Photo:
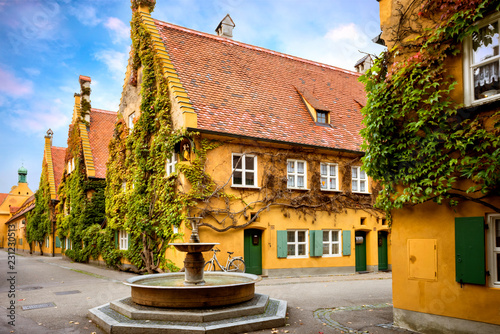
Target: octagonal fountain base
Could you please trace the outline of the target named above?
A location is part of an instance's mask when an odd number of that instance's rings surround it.
[[[131,297],[133,302],[140,305],[148,306],[174,308],[196,308],[220,306],[235,304],[247,301],[253,298],[255,291],[255,283],[262,279],[258,276],[250,274],[224,272],[226,273],[206,272],[204,275],[204,280],[203,284],[197,285],[186,285],[184,278],[184,273],[176,273],[156,274],[140,276],[128,279],[124,284],[131,286]]]
[[[124,298],[89,310],[88,317],[107,333],[134,334],[196,334],[239,333],[284,326],[286,322],[287,302],[270,298],[266,295],[256,294],[251,300],[234,305],[199,309],[180,309],[145,306],[134,303],[130,297]]]

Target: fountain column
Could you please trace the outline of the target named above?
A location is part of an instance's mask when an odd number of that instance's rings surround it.
[[[187,253],[184,261],[185,273],[185,285],[201,285],[205,283],[203,276],[204,265],[205,263],[204,258],[202,253],[198,247],[188,247],[191,248]],[[203,218],[199,217],[190,217],[188,218],[191,222],[192,228],[192,233],[189,242],[193,244],[200,243],[198,232],[198,222]]]

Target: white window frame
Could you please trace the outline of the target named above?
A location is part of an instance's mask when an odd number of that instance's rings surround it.
[[[287,230],[287,258],[307,258],[309,255],[309,235],[308,230]],[[295,247],[295,254],[292,254],[292,255],[288,253],[288,249],[289,245],[294,245]],[[305,237],[305,241],[301,242],[298,241],[298,236],[299,232],[303,232]],[[299,245],[304,245],[305,253],[305,254],[300,255],[298,254],[299,250]],[[288,241],[288,237],[289,233],[294,233],[294,241]]]
[[[500,275],[500,242],[499,240],[498,247],[495,239],[497,231],[500,229],[500,214],[493,214],[488,217],[487,246],[488,271],[490,272],[489,281],[489,287],[500,288],[500,277],[496,277]]]
[[[49,248],[50,244],[50,240],[49,236],[46,236],[45,239],[45,248]]]
[[[170,157],[166,159],[166,175],[167,177],[175,173],[176,171],[177,158],[177,154],[176,153],[172,153]]]
[[[341,257],[342,255],[342,235],[341,230],[323,230],[323,255],[325,257]],[[338,245],[338,253],[333,253],[332,251],[333,245]],[[332,238],[333,233],[336,233],[338,237],[338,241],[333,241]],[[324,234],[328,232],[328,239],[329,240],[325,241]],[[325,246],[328,245],[329,252],[325,253],[325,249],[324,246]]]
[[[474,69],[483,65],[497,61],[500,69],[500,54],[478,63],[473,64],[473,49],[472,36],[469,36],[464,39],[463,50],[463,81],[464,85],[463,89],[464,95],[464,105],[467,106],[477,105],[486,103],[500,99],[500,92],[492,96],[476,100],[474,98],[474,77],[473,73]],[[498,28],[500,32],[500,12],[480,21],[478,25],[480,29],[495,21],[498,21]]]
[[[323,191],[339,191],[339,181],[338,168],[338,164],[332,163],[327,163],[324,162],[320,163],[320,189]],[[334,187],[336,188],[332,189],[330,188],[331,182],[330,182],[333,178],[335,180]],[[335,167],[335,174],[333,177],[331,174],[331,167]],[[322,174],[322,166],[326,166],[326,174]],[[323,182],[327,182],[325,184],[326,187],[323,186]]]
[[[123,230],[119,230],[118,233],[118,242],[119,250],[128,250],[129,246],[129,235],[127,231]]]
[[[72,249],[72,245],[71,240],[68,236],[65,241],[65,249],[68,250]]]
[[[258,180],[257,178],[258,172],[257,155],[248,154],[232,153],[231,161],[232,173],[232,187],[254,188],[258,188]],[[246,184],[246,173],[254,173],[254,184]],[[235,172],[242,172],[242,184],[235,184]],[[246,158],[253,158],[253,170],[248,168],[249,166],[246,165]],[[234,165],[234,161],[235,157],[240,159],[241,168],[236,168]]]
[[[287,174],[287,189],[298,189],[307,190],[307,161],[303,160],[292,159],[288,159],[286,168]],[[303,163],[304,165],[303,169],[303,173],[298,172],[298,167],[299,163]],[[299,177],[303,177],[303,186],[297,186]],[[293,180],[293,185],[290,185],[290,180]],[[293,167],[290,166],[291,162],[293,165]]]
[[[134,127],[134,124],[135,112],[131,112],[133,113],[129,114],[128,118],[128,122],[129,132],[133,132],[132,131]]]
[[[369,193],[368,188],[369,190],[368,178],[367,173],[363,171],[361,167],[357,166],[353,166],[351,170],[352,175],[351,182],[351,189],[353,193]],[[361,191],[361,183],[365,181],[365,191]],[[364,173],[365,178],[361,178],[361,173]],[[356,184],[356,190],[354,190],[355,186]],[[354,172],[356,169],[356,173]]]

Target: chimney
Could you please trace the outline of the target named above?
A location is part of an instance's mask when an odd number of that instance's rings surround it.
[[[53,131],[49,128],[45,136],[45,144],[49,146],[52,146]]]
[[[235,25],[229,14],[227,14],[221,22],[220,22],[215,31],[216,31],[217,35],[222,37],[231,38],[233,37],[232,32]]]
[[[85,120],[85,121],[90,122],[90,107],[91,109],[90,93],[91,89],[90,88],[91,78],[87,76],[80,75],[79,77],[79,81],[81,88],[81,99],[80,103],[81,109],[80,111],[81,115]]]

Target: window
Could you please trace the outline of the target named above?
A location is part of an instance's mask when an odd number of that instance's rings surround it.
[[[368,193],[368,182],[366,173],[360,168],[362,167],[352,167],[352,192],[364,193]]]
[[[233,166],[232,184],[233,186],[246,187],[256,187],[257,183],[256,180],[257,164],[257,160],[256,156],[243,154],[232,154],[232,168]]]
[[[469,105],[475,102],[485,102],[500,98],[499,71],[499,63],[500,59],[499,46],[499,14],[494,17],[486,21],[478,27],[478,30],[474,32],[470,38],[465,41],[464,48],[464,80],[465,104]]]
[[[323,233],[323,255],[326,256],[340,256],[341,254],[341,241],[340,230],[324,230]]]
[[[307,175],[306,170],[306,161],[296,160],[287,160],[287,174],[288,180],[287,187],[293,189],[306,189],[307,185],[306,179]]]
[[[131,132],[133,130],[134,126],[134,124],[135,112],[131,113],[128,117],[128,122],[129,132]]]
[[[22,246],[23,244],[23,239],[21,238],[19,238],[19,245]]]
[[[321,190],[338,190],[338,167],[336,164],[326,163],[322,163],[320,164],[321,184]]]
[[[119,242],[119,249],[122,250],[128,250],[128,233],[124,230],[119,230],[118,234]]]
[[[176,169],[177,158],[176,157],[176,153],[172,153],[171,157],[167,158],[166,165],[166,175],[167,177],[174,173],[175,173]]]
[[[49,236],[46,236],[45,241],[45,247],[48,248],[49,248],[50,244],[50,240]]]
[[[488,246],[488,254],[487,256],[489,260],[488,267],[490,274],[491,281],[491,285],[496,287],[500,287],[500,215],[493,215],[489,217],[488,235],[489,234],[487,242]]]
[[[122,191],[125,192],[126,192],[126,189],[127,183],[128,182],[124,181],[122,183]]]
[[[65,250],[72,249],[72,244],[70,238],[68,238],[70,237],[66,238],[65,242],[66,242],[65,248],[67,249]]]
[[[328,124],[328,113],[329,112],[325,111],[318,110],[317,113],[317,122],[320,123]]]
[[[308,241],[307,230],[291,230],[287,232],[287,257],[307,257]]]

